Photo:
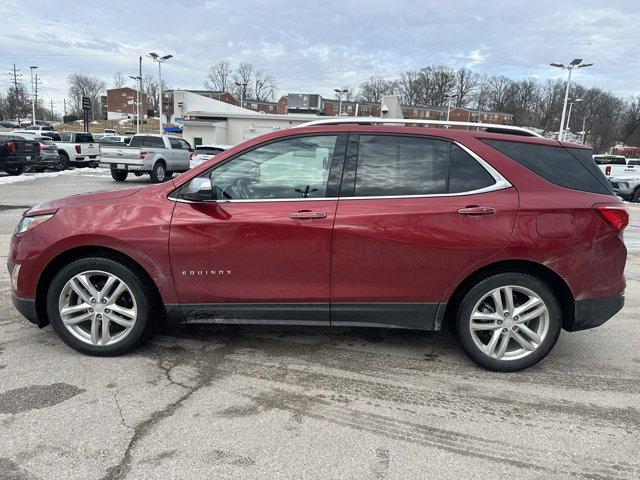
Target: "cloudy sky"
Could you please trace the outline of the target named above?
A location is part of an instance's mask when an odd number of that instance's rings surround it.
[[[15,62],[28,84],[29,65],[38,65],[44,99],[53,98],[55,109],[60,112],[66,91],[65,80],[70,73],[79,72],[102,77],[111,85],[113,73],[136,75],[138,56],[152,51],[176,57],[165,64],[163,75],[172,88],[202,88],[209,66],[221,60],[254,62],[276,77],[280,92],[317,92],[329,97],[333,88],[345,85],[355,86],[372,74],[392,79],[401,71],[431,64],[469,67],[481,73],[503,74],[513,78],[534,77],[544,79],[563,74],[547,64],[553,60],[566,61],[579,56],[596,65],[578,72],[576,80],[587,86],[598,86],[622,96],[640,95],[640,3],[636,0],[490,1],[330,0],[317,1],[291,0],[199,0],[164,1],[160,0],[58,1],[53,8],[51,1],[1,0],[0,13],[4,25],[0,43],[0,90],[6,90],[10,82],[9,72]],[[157,69],[150,59],[143,59],[143,72],[156,73]]]

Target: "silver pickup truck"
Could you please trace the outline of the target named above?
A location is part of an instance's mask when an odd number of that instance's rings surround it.
[[[190,169],[190,160],[193,150],[188,142],[180,138],[155,134],[136,134],[132,138],[128,146],[116,146],[112,147],[104,145],[102,149],[102,163],[110,166],[112,178],[117,181],[125,181],[130,171],[137,176],[148,173],[153,183],[160,183],[170,179],[174,172],[182,173]]]

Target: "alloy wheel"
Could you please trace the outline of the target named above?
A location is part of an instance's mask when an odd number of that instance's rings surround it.
[[[481,352],[489,357],[497,360],[508,361],[524,358],[539,348],[544,341],[549,331],[549,310],[541,297],[531,290],[521,286],[509,285],[495,288],[482,297],[473,308],[469,325],[472,339],[476,346]]]
[[[77,274],[68,281],[63,288],[60,295],[58,305],[61,320],[69,332],[84,343],[96,346],[102,346],[113,345],[123,340],[132,330],[136,322],[138,310],[134,296],[129,286],[120,278],[110,273],[97,270],[92,270]]]

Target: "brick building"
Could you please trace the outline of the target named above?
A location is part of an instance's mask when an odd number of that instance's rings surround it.
[[[106,101],[106,105],[107,119],[112,120],[116,120],[128,118],[134,118],[136,114],[136,90],[129,87],[124,87],[120,88],[107,90]],[[147,95],[140,91],[140,110],[141,116],[145,116],[149,106]]]

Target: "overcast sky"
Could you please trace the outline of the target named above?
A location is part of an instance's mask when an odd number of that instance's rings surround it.
[[[54,99],[56,111],[61,111],[66,90],[65,79],[72,72],[101,76],[111,86],[113,74],[136,75],[138,56],[151,51],[176,56],[164,65],[163,74],[171,88],[202,88],[209,66],[225,58],[233,64],[250,60],[276,77],[280,94],[290,92],[320,93],[329,97],[334,87],[355,86],[372,74],[392,79],[402,71],[432,64],[469,67],[481,73],[506,75],[512,78],[536,77],[542,79],[560,76],[562,72],[547,65],[552,60],[567,62],[578,56],[596,65],[578,72],[575,79],[586,86],[598,86],[622,96],[640,95],[640,4],[639,0],[485,1],[366,1],[242,0],[178,1],[166,2],[158,0],[58,1],[53,8],[51,1],[1,0],[0,13],[4,26],[0,41],[0,89],[4,91],[10,84],[9,72],[14,62],[21,70],[28,86],[29,65],[38,65],[44,100]],[[149,58],[143,59],[143,72],[157,74],[157,68]]]

